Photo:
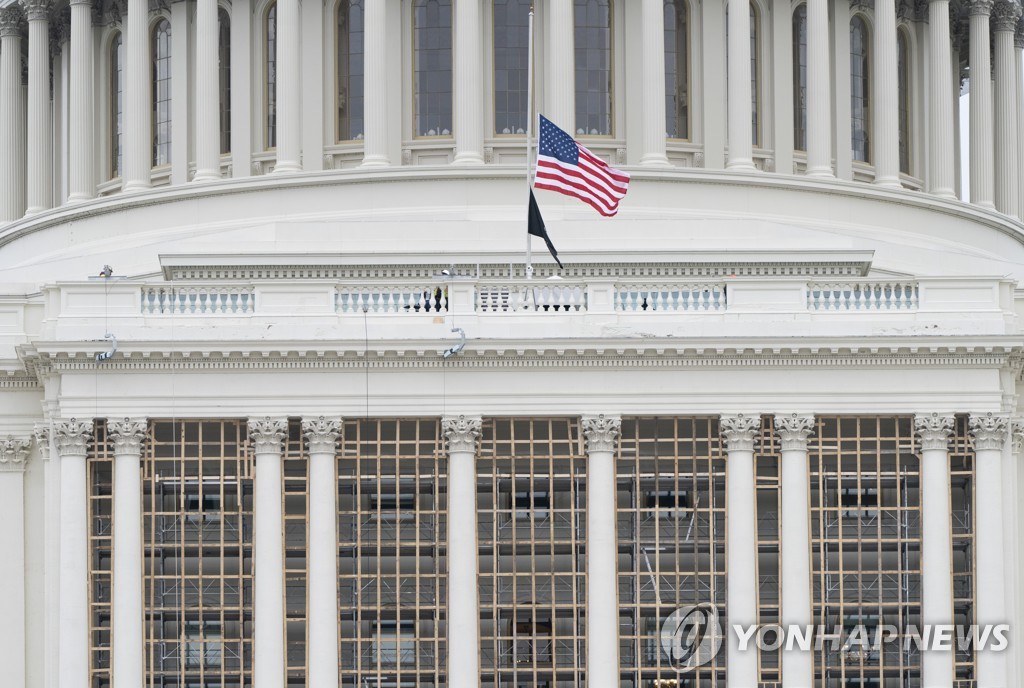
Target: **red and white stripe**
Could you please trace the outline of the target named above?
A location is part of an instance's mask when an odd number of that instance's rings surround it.
[[[579,165],[573,165],[565,163],[553,157],[538,155],[535,187],[555,191],[577,198],[590,205],[604,216],[614,216],[618,211],[619,202],[626,194],[630,178],[629,174],[611,167],[577,142],[579,153]]]

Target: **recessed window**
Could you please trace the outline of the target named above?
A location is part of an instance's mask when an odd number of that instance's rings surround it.
[[[171,24],[165,19],[160,19],[154,28],[152,34],[152,58],[153,140],[153,154],[152,165],[157,166],[170,164],[171,160],[172,106],[171,79]]]
[[[268,150],[276,147],[276,123],[277,119],[276,100],[276,88],[277,82],[276,65],[276,30],[277,26],[276,17],[276,4],[269,7],[265,16],[264,27],[264,44],[265,64],[264,85],[266,90],[264,99],[265,107],[264,113],[265,129],[265,145]]]
[[[854,160],[871,163],[870,150],[870,67],[869,60],[870,48],[868,31],[864,19],[858,15],[851,20],[850,29],[851,118],[852,124],[852,152]]]
[[[911,174],[910,164],[911,152],[910,122],[911,116],[910,69],[909,40],[905,31],[901,29],[897,34],[898,56],[899,146],[900,171],[905,174]]]
[[[123,126],[123,95],[124,73],[124,47],[122,34],[118,32],[112,40],[109,54],[110,60],[110,178],[116,178],[122,176]]]
[[[414,121],[415,135],[424,137],[441,136],[451,136],[453,127],[452,42],[452,0],[414,0],[413,11],[414,53],[415,57],[414,72]]]
[[[415,623],[410,620],[392,621],[376,621],[374,632],[373,655],[378,666],[383,667],[416,664],[415,648]]]
[[[218,43],[219,65],[219,122],[220,150],[221,154],[228,154],[231,150],[231,87],[230,83],[231,59],[230,16],[222,7],[218,12],[218,28],[219,34]]]
[[[689,26],[688,7],[685,0],[665,0],[664,9],[665,77],[666,95],[666,137],[672,139],[689,139],[689,65],[688,61],[689,39]]]
[[[364,135],[364,15],[363,0],[340,0],[337,10],[337,137],[338,141],[361,140]]]
[[[611,0],[574,0],[576,135],[609,135],[613,134],[612,117],[612,9]]]
[[[514,499],[514,506],[517,518],[542,518],[546,517],[551,506],[550,501],[550,494],[546,491],[539,491],[521,490],[515,492]]]
[[[530,0],[495,0],[493,9],[494,109],[494,132],[498,135],[525,135],[527,125],[528,57],[528,31]]]
[[[795,11],[793,15],[793,67],[794,149],[803,151],[807,151],[807,4],[802,4]]]

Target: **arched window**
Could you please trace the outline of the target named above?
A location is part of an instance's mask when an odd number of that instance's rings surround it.
[[[362,140],[364,133],[364,13],[363,0],[340,0],[337,9],[337,141]]]
[[[451,136],[453,127],[452,48],[452,0],[414,0],[413,6],[415,101],[414,123],[416,136]]]
[[[264,77],[265,96],[264,100],[265,106],[264,116],[265,128],[265,147],[269,149],[276,148],[276,3],[270,6],[265,14],[264,27],[265,72]]]
[[[906,32],[902,29],[897,32],[898,42],[898,57],[899,149],[900,171],[905,174],[911,174],[910,165],[911,152],[910,121],[911,108],[910,103],[910,63],[909,42]]]
[[[793,47],[792,61],[793,65],[793,74],[794,148],[798,150],[807,151],[807,103],[806,99],[807,79],[807,4],[802,4],[794,12],[792,25]]]
[[[688,32],[689,26],[688,8],[685,0],[664,0],[664,24],[667,137],[675,139],[689,139],[689,71],[688,60],[689,38]]]
[[[152,88],[153,110],[153,166],[168,165],[171,161],[171,30],[171,24],[165,19],[159,19],[152,32],[152,55],[153,73]]]
[[[121,177],[122,171],[123,125],[124,50],[123,37],[119,31],[111,41],[109,57],[110,73],[109,72],[110,94],[110,166],[109,173],[111,178]]]
[[[851,115],[852,122],[852,152],[854,161],[870,162],[870,70],[869,57],[870,51],[869,36],[866,24],[862,17],[856,15],[851,21],[850,30]]]
[[[494,51],[494,132],[498,135],[524,135],[527,126],[528,48],[528,25],[530,0],[495,0],[493,21]]]
[[[221,154],[231,153],[231,87],[230,83],[231,59],[230,17],[226,9],[220,8],[218,12],[218,23],[219,37],[218,42],[219,64],[219,114],[220,150]]]
[[[613,134],[612,117],[612,36],[611,23],[612,13],[611,0],[574,0],[575,74],[575,91],[576,131],[577,135],[609,135]]]
[[[750,8],[750,44],[752,115],[752,146],[761,146],[760,89],[760,40],[759,13],[752,2]]]

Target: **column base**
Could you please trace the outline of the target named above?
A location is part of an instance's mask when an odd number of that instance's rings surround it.
[[[149,190],[152,187],[150,182],[139,180],[131,180],[123,183],[121,191],[124,193],[131,193]]]
[[[24,217],[30,217],[44,212],[51,208],[39,206],[37,207],[32,207],[27,209],[25,213]]]
[[[210,170],[198,170],[194,176],[192,181],[193,183],[200,182],[218,181],[222,178],[218,171]]]
[[[452,164],[462,166],[477,166],[486,164],[482,155],[482,154],[475,152],[470,152],[466,153],[458,153],[453,160]]]
[[[382,156],[366,156],[360,166],[362,168],[385,168],[391,166],[390,160],[386,157]]]
[[[661,154],[649,154],[642,157],[639,164],[646,167],[654,167],[671,168],[673,166],[665,155]]]
[[[302,171],[301,165],[297,162],[291,161],[283,161],[277,163],[271,175],[290,174],[298,173]]]
[[[988,200],[982,201],[973,201],[972,199],[971,204],[976,206],[982,208],[990,210],[996,210],[994,202]]]
[[[742,159],[734,161],[731,160],[726,163],[726,170],[731,171],[747,171],[754,172],[758,171],[752,160],[748,159]]]
[[[67,201],[69,205],[77,204],[89,201],[93,199],[93,196],[79,192],[70,194]]]
[[[805,173],[806,177],[821,178],[834,179],[835,175],[831,167],[827,168],[816,168],[808,169]]]
[[[892,177],[884,177],[880,178],[876,178],[873,182],[873,185],[886,188],[899,189],[903,188],[901,183],[898,178]]]

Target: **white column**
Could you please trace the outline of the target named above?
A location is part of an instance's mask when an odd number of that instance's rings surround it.
[[[873,38],[874,65],[887,65],[891,68],[875,69],[872,74],[874,81],[873,107],[874,129],[873,153],[875,170],[874,184],[897,188],[901,186],[899,174],[899,109],[897,55],[896,0],[875,0],[875,34]]]
[[[89,612],[88,491],[86,461],[88,444],[92,439],[92,423],[72,419],[54,422],[57,449],[60,457],[60,490],[61,494],[60,543],[59,684],[60,688],[89,688]]]
[[[728,57],[727,61],[728,77],[728,161],[726,167],[731,170],[755,170],[752,159],[752,105],[750,89],[751,73],[749,0],[728,0],[728,39],[727,43]]]
[[[190,3],[186,0],[171,0],[171,129],[170,182],[174,185],[187,184],[189,177],[190,147],[190,133],[192,126],[190,119],[190,101],[192,97],[192,70],[190,66],[189,33]]]
[[[301,27],[301,81],[300,85],[302,109],[301,124],[302,169],[307,172],[325,170],[325,144],[335,142],[335,115],[330,107],[327,111],[328,124],[325,128],[325,97],[333,107],[335,87],[325,87],[325,68],[329,63],[324,58],[325,43],[324,16],[318,6],[306,2],[307,11],[301,13],[300,21]]]
[[[748,627],[757,623],[757,590],[756,497],[753,447],[754,439],[762,426],[759,416],[750,417],[741,415],[721,417],[721,432],[725,439],[728,453],[727,470],[726,556],[727,560],[727,624],[724,630],[728,639],[727,682],[728,688],[750,688],[757,685],[758,669],[758,651],[754,645],[748,645],[746,652],[740,652],[736,626]]]
[[[123,142],[122,161],[123,191],[128,192],[143,190],[151,187],[151,171],[153,155],[152,126],[152,112],[153,108],[151,92],[152,66],[148,20],[149,0],[128,0],[125,33],[125,75],[123,98]]]
[[[253,672],[254,688],[284,688],[285,676],[284,558],[283,523],[283,442],[287,435],[287,418],[251,418],[248,425],[255,457],[254,514],[253,540],[254,554],[254,627]]]
[[[586,645],[586,665],[590,686],[617,686],[619,672],[616,521],[615,452],[621,428],[621,418],[601,415],[581,418],[587,449],[587,528],[586,561],[587,572]]]
[[[1014,45],[1015,49],[1016,71],[1015,81],[1018,86],[1018,104],[1017,108],[1018,124],[1018,180],[1024,180],[1024,20],[1018,22]],[[1018,217],[1024,220],[1024,191],[1018,191]]]
[[[922,497],[921,511],[922,531],[921,573],[922,581],[922,623],[926,625],[953,625],[952,535],[950,517],[950,483],[948,445],[954,426],[954,418],[933,413],[929,415],[920,415],[915,418],[915,431],[920,439],[921,449],[920,473]],[[954,678],[953,665],[953,654],[950,650],[923,648],[921,654],[922,686],[929,688],[952,688]]]
[[[94,69],[93,32],[91,22],[91,0],[71,0],[71,71],[70,90],[69,203],[85,201],[95,197],[95,187],[93,179],[94,159]]]
[[[989,413],[983,416],[971,415],[970,428],[976,454],[975,465],[975,495],[976,603],[976,622],[979,626],[1008,623],[1011,617],[1006,608],[1004,589],[1005,562],[1003,537],[1005,517],[1002,496],[1002,453],[1007,436],[1008,422],[1006,417]],[[989,688],[1007,688],[1010,684],[1007,676],[1006,653],[978,649],[976,656],[978,686]]]
[[[545,100],[546,116],[559,127],[573,135],[576,130],[575,101],[574,11],[573,0],[548,0],[545,32],[546,42],[544,47],[546,59],[545,71],[546,87]]]
[[[49,423],[40,423],[33,428],[36,446],[43,463],[43,495],[44,517],[43,530],[44,534],[43,549],[43,655],[43,688],[59,688],[59,622],[60,550],[59,531],[61,506],[60,501],[60,471],[55,434],[51,436]]]
[[[231,5],[230,46],[231,65],[230,84],[232,101],[240,105],[231,109],[231,176],[235,178],[247,177],[252,174],[252,123],[251,110],[256,107],[252,101],[252,54],[251,50],[253,13],[250,0],[233,0]],[[256,110],[262,114],[262,106]]]
[[[144,682],[144,637],[143,578],[141,466],[142,445],[147,435],[148,425],[146,419],[125,419],[107,420],[108,439],[112,442],[114,455],[113,496],[113,551],[112,572],[115,583],[112,594],[112,682],[119,686],[142,686]]]
[[[483,64],[481,0],[456,0],[454,23],[454,123],[455,151],[454,164],[467,165],[480,165],[484,163],[483,152],[484,125],[481,101],[484,92],[483,83]]]
[[[935,195],[955,199],[953,186],[954,174],[954,155],[951,143],[954,139],[953,124],[953,113],[954,101],[951,78],[952,68],[949,23],[949,0],[929,0],[929,56],[928,60],[929,86],[929,106],[927,119],[929,123],[929,179],[928,190]]]
[[[2,666],[5,685],[20,687],[26,685],[26,642],[25,535],[24,473],[31,441],[10,436],[0,442],[0,522],[4,523],[0,531],[0,585],[5,593],[0,596],[0,666]]]
[[[1010,2],[1003,0],[996,5],[993,14],[993,23],[995,35],[995,73],[996,81],[995,104],[995,206],[999,212],[1012,216],[1018,216],[1019,188],[1024,182],[1018,175],[1018,92],[1024,85],[1016,81],[1016,59],[1014,47],[1014,38],[1017,22],[1021,15],[1021,7],[1016,1]]]
[[[71,63],[70,32],[71,34],[70,21],[67,21],[62,28],[60,68],[63,86],[62,97],[61,119],[59,124],[61,141],[61,163],[58,171],[60,179],[59,184],[58,205],[62,205],[68,200],[70,193],[70,128],[71,108],[70,97],[71,87],[70,83],[72,74]]]
[[[832,160],[832,125],[831,88],[829,74],[830,66],[828,0],[807,0],[807,164],[806,175],[817,177],[833,177]]]
[[[299,0],[277,0],[277,100],[277,157],[274,174],[287,174],[301,171],[301,135],[299,49],[300,26],[299,21]],[[367,54],[367,63],[371,57]]]
[[[971,0],[970,5],[970,196],[971,203],[988,208],[994,208],[993,171],[993,143],[990,38],[990,25],[989,18],[993,5],[993,0]]]
[[[642,116],[643,149],[640,165],[660,167],[669,166],[666,151],[666,111],[665,107],[666,87],[665,77],[664,4],[662,0],[643,0],[641,11],[642,35],[642,97],[643,101]]]
[[[307,613],[307,651],[308,685],[324,688],[337,688],[339,684],[339,657],[338,608],[331,601],[338,600],[337,481],[336,446],[342,434],[341,419],[322,417],[302,420],[302,430],[308,444],[309,470],[308,598],[319,602],[310,604]]]
[[[198,0],[196,4],[196,52],[195,89],[196,172],[193,181],[200,182],[220,179],[220,129],[219,124],[220,108],[218,30],[218,9],[217,0]]]
[[[781,490],[780,527],[781,541],[780,545],[781,623],[783,628],[808,627],[814,623],[811,589],[810,532],[810,477],[808,459],[808,439],[815,427],[815,417],[794,415],[775,417],[775,426],[781,442],[780,476]],[[814,684],[813,653],[793,648],[782,651],[783,688],[805,688]]]
[[[479,623],[477,569],[478,539],[476,501],[476,453],[482,422],[480,418],[461,415],[442,419],[442,430],[448,445],[448,622],[448,680],[452,688],[465,688],[479,684]]]
[[[27,160],[27,204],[26,215],[36,214],[51,207],[52,191],[52,161],[50,97],[50,71],[49,0],[24,0],[29,26],[28,153]]]
[[[0,10],[0,223],[13,221],[20,218],[24,212],[23,176],[19,167],[18,148],[25,137],[19,126],[22,120],[20,112],[21,95],[21,49],[20,26],[22,18],[21,9],[16,5]]]
[[[59,207],[63,202],[64,198],[62,170],[65,151],[63,116],[66,100],[64,96],[66,82],[64,78],[63,67],[63,50],[64,46],[61,41],[62,29],[59,19],[54,28],[54,38],[51,42],[52,81],[52,100],[50,137],[52,142],[51,149],[51,181],[49,207]]]
[[[390,165],[388,128],[389,116],[387,81],[388,71],[387,1],[379,0],[365,5],[364,29],[365,55],[364,64],[364,156],[362,167],[384,167]]]

